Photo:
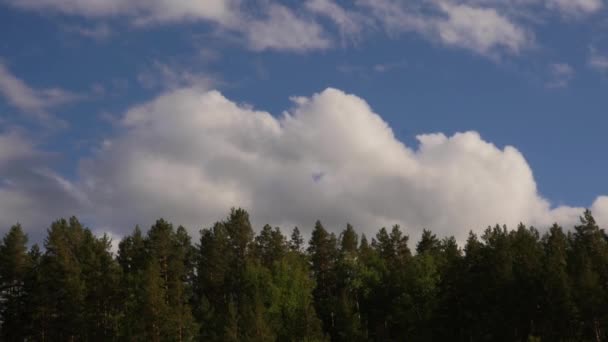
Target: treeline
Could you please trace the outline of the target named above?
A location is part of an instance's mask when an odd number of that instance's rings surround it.
[[[370,240],[360,235],[349,225],[338,235],[328,232],[318,221],[306,246],[296,227],[288,238],[279,229],[266,226],[255,236],[246,211],[238,209],[210,228],[201,230],[199,240],[194,244],[184,228],[159,219],[146,233],[137,228],[120,242],[116,256],[111,251],[111,241],[106,237],[97,237],[75,218],[52,222],[42,249],[35,245],[28,249],[27,238],[19,225],[13,226],[0,243],[1,341],[396,341],[604,341],[608,339],[608,236],[597,225],[589,211],[585,212],[579,225],[567,232],[555,224],[543,236],[534,228],[522,225],[511,231],[499,226],[489,228],[479,237],[471,233],[462,250],[453,238],[439,239],[429,231],[424,231],[413,252],[408,246],[409,239],[397,225],[389,230],[383,228]]]

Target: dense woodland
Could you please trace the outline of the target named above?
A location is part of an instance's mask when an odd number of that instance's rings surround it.
[[[75,218],[52,222],[42,249],[35,244],[29,249],[26,235],[19,225],[13,226],[0,243],[1,337],[5,341],[392,341],[608,341],[608,236],[597,225],[589,211],[585,212],[579,225],[567,230],[555,225],[542,234],[534,228],[521,225],[513,230],[498,226],[489,228],[479,237],[471,233],[462,250],[453,238],[438,238],[426,229],[411,252],[408,237],[398,226],[380,229],[374,237],[361,236],[349,225],[337,236],[317,222],[307,244],[296,227],[287,237],[277,228],[266,226],[255,236],[246,211],[233,209],[225,220],[202,230],[194,243],[185,229],[160,219],[146,233],[138,227],[120,242],[118,252],[113,255],[109,238],[96,236]]]

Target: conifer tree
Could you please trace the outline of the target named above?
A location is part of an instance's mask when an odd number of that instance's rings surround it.
[[[590,211],[586,210],[580,220],[580,224],[574,227],[575,231],[572,238],[573,251],[571,269],[571,274],[573,281],[573,286],[577,289],[574,293],[582,325],[581,338],[599,341],[605,340],[608,336],[608,329],[604,328],[608,325],[608,242],[604,231],[600,229]]]
[[[294,227],[293,232],[292,230],[291,238],[289,242],[289,247],[292,251],[297,252],[302,252],[303,245],[304,243],[304,239],[301,235],[298,227]]]
[[[320,221],[317,221],[314,228],[308,247],[308,253],[310,257],[311,265],[311,269],[316,282],[316,286],[314,291],[315,307],[318,314],[323,323],[324,331],[333,337],[335,336],[335,320],[336,316],[335,301],[336,287],[337,287],[335,270],[338,254],[336,236],[329,233],[323,226]]]
[[[7,341],[22,341],[26,338],[27,334],[26,328],[29,323],[29,319],[27,309],[27,297],[26,278],[32,266],[32,263],[27,252],[27,243],[28,239],[26,235],[19,224],[12,226],[0,243],[0,322],[2,322],[1,339]]]
[[[540,341],[602,341],[608,339],[608,236],[598,225],[590,211],[584,212],[580,223],[567,233],[558,225],[551,227],[541,238],[540,230],[520,224],[514,231],[499,225],[487,228],[480,238],[471,232],[462,250],[453,237],[440,238],[425,229],[413,255],[408,248],[409,239],[398,226],[380,229],[370,243],[349,224],[337,237],[317,221],[305,253],[299,229],[294,229],[289,243],[278,228],[265,226],[255,235],[246,211],[233,208],[227,218],[200,232],[199,244],[193,245],[187,230],[160,219],[144,234],[138,227],[121,241],[114,257],[108,235],[96,236],[75,218],[57,220],[51,224],[42,249],[35,245],[27,250],[27,237],[19,225],[11,227],[0,242],[0,340],[13,341],[337,341]]]
[[[570,249],[569,241],[567,236],[559,225],[554,224],[543,238],[542,244],[544,251],[543,255],[542,278],[542,302],[543,314],[539,323],[540,334],[543,339],[550,340],[574,340],[577,336],[575,324],[576,318],[576,307],[574,304],[571,284],[568,273],[568,269]]]

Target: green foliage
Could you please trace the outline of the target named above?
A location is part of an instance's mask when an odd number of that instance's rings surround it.
[[[0,303],[0,321],[6,326],[12,329],[2,329],[2,340],[11,341],[23,341],[27,335],[25,327],[29,324],[27,314],[27,297],[26,278],[32,267],[32,261],[27,252],[27,238],[20,225],[14,225],[5,236],[0,244],[0,289],[2,296]]]
[[[412,255],[408,236],[398,227],[380,229],[370,243],[364,234],[360,237],[350,223],[337,237],[317,220],[306,249],[299,228],[294,228],[289,241],[279,229],[266,225],[255,235],[246,211],[233,208],[227,218],[201,231],[198,243],[194,245],[186,229],[160,219],[144,234],[139,227],[120,241],[116,255],[111,252],[111,241],[107,236],[97,237],[75,218],[55,221],[48,230],[42,251],[36,244],[28,248],[27,236],[19,225],[11,227],[0,243],[0,340],[8,341],[349,341],[608,341],[608,237],[586,210],[580,223],[567,233],[556,224],[542,235],[537,229],[520,224],[514,231],[498,225],[489,228],[479,237],[471,233],[462,250],[453,237],[440,238],[425,229]]]

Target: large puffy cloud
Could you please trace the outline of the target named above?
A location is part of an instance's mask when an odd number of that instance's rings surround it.
[[[597,221],[604,225],[608,224],[608,196],[599,196],[593,204],[593,205],[591,209],[594,214]]]
[[[152,101],[127,110],[122,121],[124,131],[105,141],[97,154],[82,163],[78,188],[91,204],[91,215],[99,226],[106,227],[119,235],[138,223],[147,224],[160,215],[188,227],[193,231],[223,217],[232,205],[249,209],[257,226],[268,223],[289,229],[296,224],[307,231],[318,217],[332,230],[340,230],[346,222],[351,222],[364,232],[372,233],[382,226],[400,224],[416,237],[424,226],[444,235],[454,235],[462,241],[470,229],[478,231],[491,224],[504,223],[513,227],[521,221],[543,227],[557,221],[567,225],[575,223],[583,208],[554,207],[538,193],[532,171],[521,153],[511,146],[500,148],[484,140],[475,132],[459,133],[449,137],[442,134],[418,135],[419,148],[411,148],[396,139],[390,127],[360,98],[335,89],[328,89],[311,97],[293,97],[293,107],[278,118],[268,113],[234,103],[216,91],[206,91],[195,88],[182,88],[165,93]],[[592,205],[601,223],[608,224],[608,199],[601,197]]]
[[[360,98],[331,88],[310,97],[295,97],[291,108],[279,117],[231,101],[216,91],[207,91],[195,86],[170,90],[151,101],[129,109],[122,118],[120,131],[100,144],[99,150],[81,163],[78,180],[70,182],[51,170],[48,165],[57,157],[42,151],[21,133],[10,130],[0,134],[0,225],[5,229],[15,222],[22,222],[34,241],[40,242],[49,223],[60,216],[78,215],[98,232],[108,232],[117,237],[129,232],[135,224],[147,225],[160,216],[187,226],[193,232],[224,217],[233,205],[249,209],[256,226],[268,223],[288,229],[296,225],[308,232],[316,219],[321,219],[328,228],[338,232],[348,221],[362,231],[372,235],[379,227],[400,224],[415,238],[424,227],[443,235],[454,235],[462,242],[469,230],[479,231],[488,225],[499,223],[513,227],[520,222],[545,227],[556,221],[570,228],[584,209],[566,206],[554,208],[538,193],[532,171],[521,153],[513,147],[500,148],[484,140],[474,131],[447,136],[440,133],[419,135],[417,148],[407,147],[395,137],[389,125]],[[608,225],[608,197],[599,197],[591,206],[600,225]]]

